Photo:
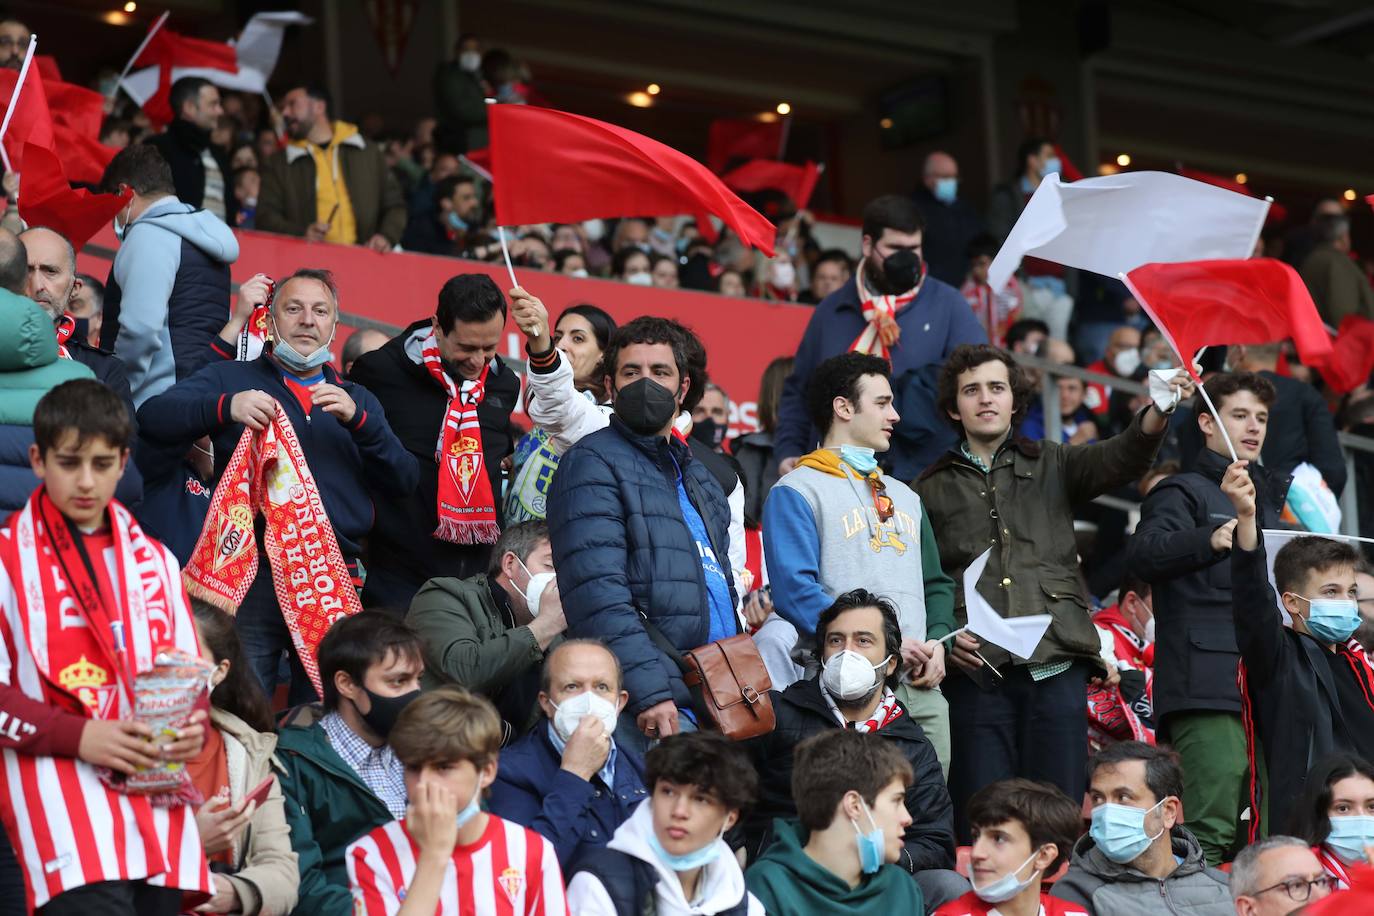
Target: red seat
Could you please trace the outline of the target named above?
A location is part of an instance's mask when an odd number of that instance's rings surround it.
[[[970,868],[971,846],[958,846],[956,852],[956,863],[955,870],[962,876],[968,878],[970,874]]]

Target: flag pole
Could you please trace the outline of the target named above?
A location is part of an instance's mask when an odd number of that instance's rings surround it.
[[[1197,390],[1217,423],[1217,427],[1226,445],[1233,462],[1238,460],[1237,453],[1215,406],[1208,395],[1201,381],[1194,372],[1192,365],[1182,353],[1174,339],[1169,327],[1160,319],[1151,306],[1131,281],[1125,272],[1120,272],[1118,276],[1167,341],[1186,371],[1197,381]]]
[[[18,102],[28,71],[33,60],[38,36],[34,33],[30,38],[26,54],[17,79],[14,91],[0,127],[0,158],[7,173],[13,171],[12,164],[3,143],[4,136],[7,131]]]
[[[1374,544],[1374,538],[1334,533],[1312,533],[1308,536],[1328,538],[1340,540]],[[1277,529],[1260,529],[1261,535],[1274,535],[1291,536],[1302,533],[1289,530]]]
[[[503,226],[498,225],[497,230],[506,266],[508,270],[509,277],[513,288],[519,287],[519,283],[514,273],[512,262],[508,247],[506,235]]]
[[[124,68],[120,76],[109,93],[108,98],[112,100],[132,69],[136,61],[146,48],[148,44],[170,15],[170,11],[164,11],[162,15],[156,20]]]

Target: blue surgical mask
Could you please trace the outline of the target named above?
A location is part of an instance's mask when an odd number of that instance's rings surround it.
[[[457,826],[460,830],[480,812],[480,808],[479,799],[482,787],[479,779],[475,791],[468,805],[457,814]]]
[[[1125,805],[1105,803],[1093,809],[1090,834],[1095,843],[1107,858],[1118,864],[1127,864],[1139,857],[1157,839],[1164,834],[1164,827],[1152,837],[1145,833],[1144,823],[1147,815],[1161,806],[1162,801],[1147,810]]]
[[[284,340],[276,328],[274,319],[273,324],[274,342],[272,352],[273,357],[291,372],[304,373],[317,368],[329,362],[331,358],[329,347],[333,340],[333,334],[328,342],[309,355],[300,354]]]
[[[862,873],[873,874],[879,871],[885,860],[885,835],[883,829],[877,825],[867,804],[861,799],[865,813],[872,828],[867,834],[860,830],[856,820],[851,817],[851,823],[857,833],[856,840]]]
[[[724,828],[722,828],[721,834],[700,849],[681,855],[671,854],[663,847],[654,830],[648,831],[647,842],[654,855],[675,872],[684,872],[691,871],[704,867],[717,859],[720,853],[719,839],[723,838]]]
[[[1305,621],[1308,630],[1316,639],[1329,643],[1343,643],[1350,638],[1360,623],[1357,601],[1350,599],[1308,599],[1304,598],[1309,604],[1309,613]]]
[[[1334,816],[1329,818],[1331,827],[1325,843],[1347,866],[1366,862],[1365,846],[1374,845],[1374,816],[1359,815],[1357,816]]]
[[[1057,174],[1061,172],[1062,164],[1060,159],[1056,156],[1052,156],[1045,161],[1040,170],[1040,175],[1042,178],[1052,173]]]
[[[453,210],[447,211],[447,223],[449,227],[455,231],[465,231],[469,228],[469,224],[465,221]]]
[[[876,470],[878,466],[875,449],[850,445],[840,445],[839,452],[841,459],[860,474],[867,475]]]
[[[1026,880],[1020,880],[1016,877],[1022,869],[1032,862],[1040,850],[1036,849],[1025,861],[1002,877],[980,888],[970,877],[973,890],[980,900],[993,904],[1003,903],[1015,897],[1027,888],[1041,872],[1035,869]]]
[[[936,179],[933,195],[936,199],[945,204],[952,204],[957,199],[958,177],[944,177]]]

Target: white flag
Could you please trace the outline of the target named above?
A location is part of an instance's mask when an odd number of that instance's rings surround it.
[[[284,30],[287,25],[312,23],[313,19],[298,12],[270,12],[256,14],[249,20],[234,47],[237,55],[238,71],[232,72],[210,68],[172,68],[172,81],[188,76],[200,77],[223,89],[243,91],[258,94],[264,92],[280,54]],[[141,107],[157,92],[160,67],[153,66],[134,72],[124,79],[120,86]]]
[[[1040,184],[990,266],[988,282],[993,289],[1002,289],[1026,255],[1113,277],[1149,263],[1170,263],[1214,259],[1241,259],[1250,257],[1270,206],[1268,202],[1170,173],[1143,171],[1086,179],[1061,185],[1057,174],[1049,174]]]
[[[963,576],[964,595],[967,615],[967,629],[981,640],[994,644],[1023,659],[1030,659],[1053,620],[1052,614],[1043,614],[1004,618],[995,611],[975,588],[987,564],[992,548],[990,548],[969,564]]]

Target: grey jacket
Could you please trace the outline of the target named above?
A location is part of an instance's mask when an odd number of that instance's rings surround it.
[[[1091,916],[1158,916],[1163,913],[1181,916],[1231,916],[1234,912],[1227,874],[1205,864],[1201,848],[1194,835],[1182,826],[1175,826],[1171,834],[1173,854],[1184,860],[1167,879],[1156,879],[1128,865],[1118,865],[1099,851],[1090,835],[1082,836],[1074,847],[1069,871],[1052,886],[1051,895],[1085,907]]]

